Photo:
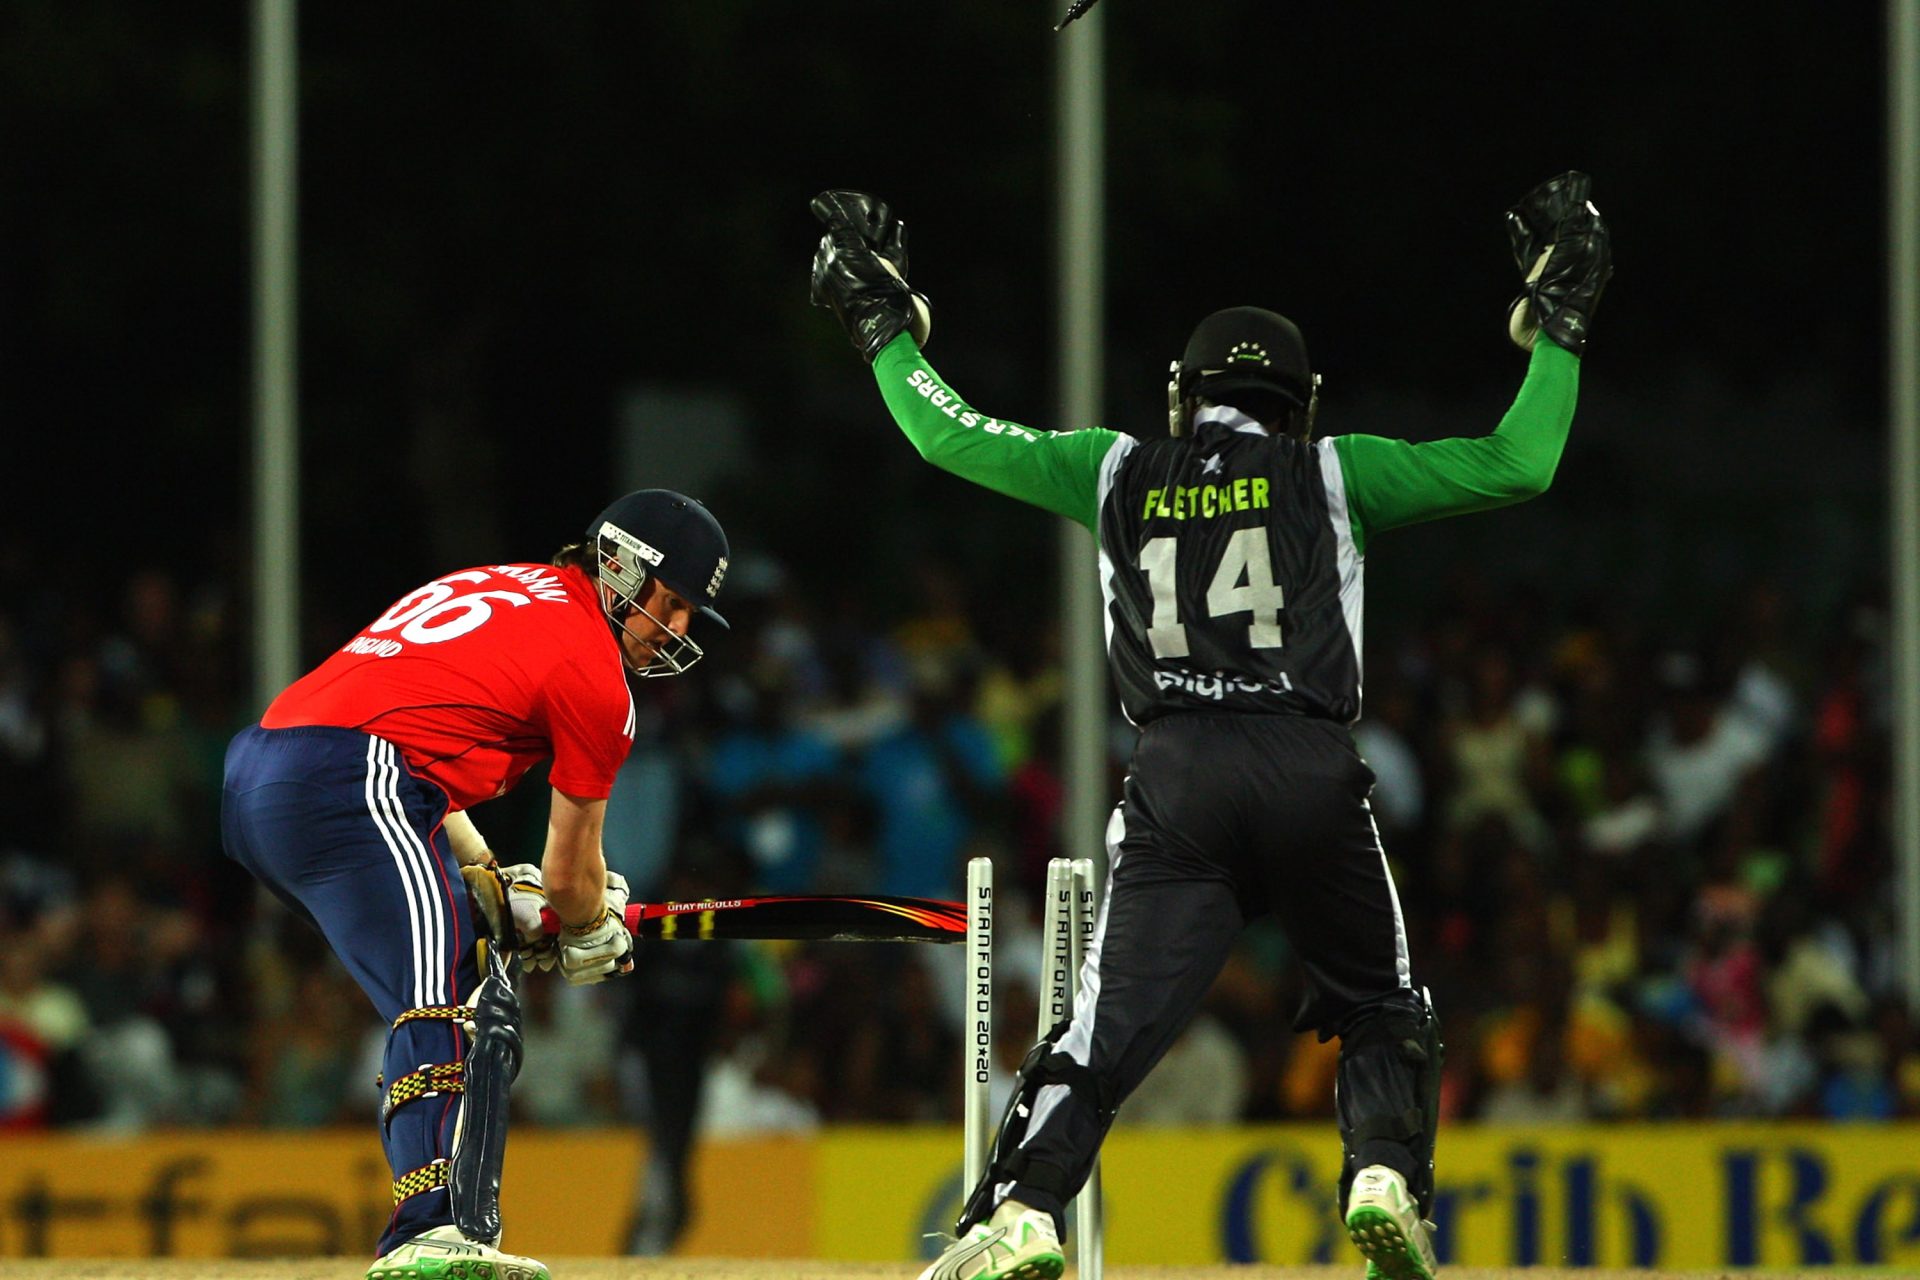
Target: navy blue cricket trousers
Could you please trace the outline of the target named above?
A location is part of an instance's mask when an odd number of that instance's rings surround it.
[[[425,1018],[391,1026],[408,1009],[462,1004],[479,984],[467,899],[456,861],[441,828],[449,800],[436,785],[414,776],[391,742],[347,728],[307,727],[267,730],[255,725],[235,736],[227,752],[222,812],[225,851],[320,931],[390,1027],[383,1071],[387,1085],[426,1065],[462,1062],[468,1040],[458,1021]],[[395,1108],[382,1125],[383,1145],[395,1179],[449,1157],[462,1095],[442,1092]],[[452,1222],[448,1193],[442,1186],[400,1199],[375,1252],[382,1254],[425,1230]]]

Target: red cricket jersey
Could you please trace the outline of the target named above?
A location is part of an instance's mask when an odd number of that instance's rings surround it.
[[[449,573],[405,596],[317,668],[285,689],[260,721],[266,729],[319,725],[358,729],[394,742],[413,771],[445,789],[456,811],[507,792],[537,760],[552,755],[552,787],[579,799],[604,799],[632,744],[636,715],[619,650],[587,575],[578,570],[517,563]]]

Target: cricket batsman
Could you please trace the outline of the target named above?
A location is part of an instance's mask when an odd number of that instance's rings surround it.
[[[656,488],[622,496],[549,563],[488,565],[449,573],[407,594],[271,703],[259,723],[234,737],[226,757],[221,830],[226,851],[318,930],[391,1027],[384,1062],[381,1138],[393,1176],[393,1209],[367,1280],[549,1280],[543,1263],[501,1252],[498,1194],[507,1118],[507,1089],[520,1064],[519,1002],[512,985],[513,954],[583,985],[633,969],[624,879],[607,870],[600,843],[610,785],[631,747],[636,720],[629,678],[679,675],[703,655],[688,633],[695,614],[725,627],[714,607],[728,568],[729,545],[719,523],[699,501]],[[551,756],[548,834],[539,865],[500,866],[468,815],[471,807],[509,791],[535,763]],[[539,924],[543,904],[563,925],[551,940]]]

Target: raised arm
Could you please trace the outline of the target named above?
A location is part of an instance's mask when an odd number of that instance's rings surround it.
[[[1515,401],[1492,434],[1417,444],[1368,436],[1338,436],[1333,441],[1346,487],[1353,534],[1362,551],[1369,536],[1397,526],[1511,504],[1544,492],[1553,479],[1572,419],[1590,320],[1612,272],[1609,232],[1588,197],[1587,175],[1572,170],[1537,186],[1506,214],[1514,262],[1524,278],[1521,292],[1509,309],[1508,332],[1516,344],[1532,352],[1528,373]]]
[[[903,333],[882,350],[872,366],[884,400],[900,428],[926,460],[969,481],[1067,517],[1092,530],[1097,520],[1098,478],[1102,463],[1123,438],[1119,432],[1096,428],[1060,433],[1036,431],[973,409],[938,377],[910,335]]]
[[[879,388],[898,425],[927,461],[975,483],[1070,518],[1092,529],[1097,521],[1099,472],[1111,453],[1125,448],[1126,438],[1113,431],[1094,429],[1060,433],[1037,431],[971,408],[926,362],[919,348],[931,325],[926,299],[912,291],[905,279],[907,257],[904,227],[884,203],[862,193],[831,190],[815,198],[811,208],[827,229],[816,252],[811,279],[813,302],[834,312],[855,347],[871,363]]]
[[[1363,550],[1366,538],[1394,527],[1513,504],[1544,492],[1551,484],[1568,435],[1577,396],[1579,359],[1553,341],[1536,344],[1527,375],[1514,402],[1492,434],[1419,443],[1366,435],[1346,435],[1333,438],[1346,484],[1353,530]]]

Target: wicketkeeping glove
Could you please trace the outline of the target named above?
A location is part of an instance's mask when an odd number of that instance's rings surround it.
[[[911,332],[916,342],[924,344],[930,332],[930,303],[906,284],[907,256],[905,227],[884,202],[863,192],[836,190],[820,193],[809,203],[813,213],[826,227],[813,261],[809,292],[814,305],[832,310],[868,363],[902,331]]]
[[[1534,187],[1506,216],[1513,257],[1524,278],[1522,292],[1509,307],[1508,326],[1510,338],[1523,349],[1532,350],[1540,331],[1578,356],[1584,351],[1592,315],[1612,274],[1609,231],[1588,196],[1590,177],[1582,172],[1570,171]]]
[[[571,984],[580,985],[595,983],[614,973],[627,973],[633,969],[632,938],[624,919],[629,893],[624,877],[609,870],[606,874],[606,890],[600,915],[584,926],[563,925],[558,936],[559,969]]]

